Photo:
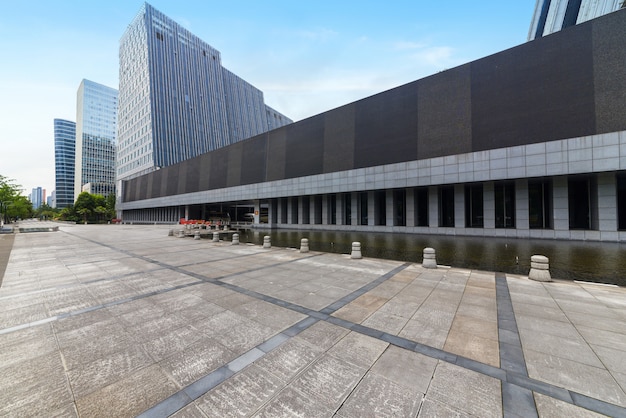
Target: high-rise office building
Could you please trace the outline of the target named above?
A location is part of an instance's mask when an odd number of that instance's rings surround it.
[[[55,168],[55,192],[54,207],[60,208],[64,208],[73,204],[74,200],[75,151],[76,135],[76,126],[75,122],[61,119],[54,119]]]
[[[106,196],[115,192],[115,177],[118,94],[117,90],[88,80],[82,80],[77,93],[77,108],[75,166],[74,199],[83,191]]]
[[[615,11],[625,6],[625,0],[537,0],[528,35],[528,40],[532,40],[589,20]]]
[[[31,195],[29,197],[33,207],[33,209],[38,209],[46,200],[46,190],[41,187],[37,187],[32,189]]]
[[[293,121],[265,105],[262,92],[221,66],[220,52],[145,2],[122,37],[120,43],[119,123],[117,157],[117,179],[129,178],[180,162],[210,151],[287,124]]]

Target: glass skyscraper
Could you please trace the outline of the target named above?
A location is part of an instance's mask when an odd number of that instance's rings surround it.
[[[77,93],[77,106],[75,166],[74,199],[84,190],[88,192],[105,196],[115,192],[116,137],[117,130],[118,93],[115,89],[87,80],[82,80]]]
[[[618,10],[626,4],[623,0],[537,0],[528,35],[528,40],[532,40],[561,30],[566,28]]]
[[[117,156],[117,179],[131,178],[193,157],[284,125],[293,121],[265,105],[262,92],[221,66],[221,53],[145,2],[122,37],[120,43],[119,122]]]
[[[74,192],[75,158],[76,128],[76,123],[71,121],[60,119],[54,119],[55,166],[55,206],[58,208],[64,208],[74,204]]]

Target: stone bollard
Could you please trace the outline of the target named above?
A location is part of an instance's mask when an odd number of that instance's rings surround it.
[[[549,270],[549,260],[547,257],[540,255],[532,255],[531,258],[531,268],[528,277],[529,279],[537,281],[548,282],[552,281]]]
[[[307,238],[302,238],[301,241],[300,253],[308,253],[309,251],[309,242]]]
[[[219,242],[219,232],[213,232],[213,235],[212,242]]]
[[[177,237],[179,238],[183,238],[185,237],[185,233],[184,229],[180,229],[182,230],[178,230],[178,234]]]
[[[428,247],[429,248],[424,248],[423,253],[423,260],[422,267],[435,269],[437,268],[436,257],[436,253],[435,249]]]
[[[174,230],[172,229],[170,229],[168,233],[168,236],[174,236]]]
[[[271,248],[271,245],[270,236],[264,236],[263,248]]]
[[[359,242],[352,242],[352,247],[351,258],[354,259],[360,259],[362,258],[361,249],[361,243]]]
[[[200,240],[201,238],[200,234],[200,230],[195,230],[194,235],[194,240]]]
[[[228,225],[224,225],[223,228],[224,231],[228,231]]]
[[[239,239],[239,234],[236,233],[232,235],[232,238],[231,245],[238,245],[240,244]]]

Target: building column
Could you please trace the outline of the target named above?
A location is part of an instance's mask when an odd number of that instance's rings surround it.
[[[276,219],[274,219],[274,212],[276,203],[276,199],[268,199],[268,224],[271,226],[275,224],[276,223]]]
[[[598,173],[597,177],[598,191],[598,212],[599,230],[601,234],[600,240],[618,240],[618,235],[617,228],[618,224],[617,213],[617,191],[615,173]]]
[[[415,227],[415,213],[416,209],[415,204],[415,197],[414,188],[405,188],[406,203],[405,201],[406,206],[406,210],[405,214],[406,220],[406,227]]]
[[[185,205],[184,208],[184,216],[185,220],[189,220],[189,205]]]
[[[439,222],[439,199],[438,190],[437,186],[428,186],[428,204],[429,208],[428,219],[430,228],[438,228]]]
[[[455,229],[461,228],[465,228],[465,190],[463,184],[454,184],[454,201],[455,223]]]
[[[315,224],[317,215],[316,212],[316,208],[315,204],[316,200],[316,196],[310,196],[309,201],[309,224]]]
[[[567,176],[558,176],[553,178],[553,221],[555,236],[557,238],[570,239],[569,228],[569,217],[568,194],[568,180]]]
[[[375,225],[376,213],[375,196],[375,192],[373,191],[368,191],[368,226],[373,226]]]
[[[322,196],[322,224],[325,225],[329,225],[328,212],[328,200],[329,202],[328,195],[327,195],[326,194]]]
[[[358,193],[356,192],[352,192],[351,195],[351,225],[358,225],[359,210],[358,209]]]
[[[529,206],[528,183],[528,179],[519,179],[515,181],[515,224],[519,237],[529,237]]]
[[[341,193],[336,193],[335,195],[336,209],[335,213],[336,219],[336,225],[343,225],[344,223],[344,209],[343,194]]]
[[[260,222],[260,217],[261,209],[260,200],[254,200],[254,218],[253,223],[255,224],[259,224]],[[269,208],[268,206],[268,210],[269,212]]]
[[[298,215],[297,224],[301,226],[304,222],[304,207],[303,202],[304,204],[304,197],[300,195],[297,199],[298,205],[297,209]]]
[[[483,184],[483,207],[484,229],[495,230],[495,199],[494,182],[490,181]]]

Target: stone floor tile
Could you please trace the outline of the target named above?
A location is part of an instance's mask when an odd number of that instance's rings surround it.
[[[390,345],[371,368],[370,372],[381,376],[393,381],[398,384],[409,388],[415,387],[418,392],[425,393],[430,385],[438,361],[432,358],[397,347]]]
[[[207,335],[199,332],[190,325],[179,328],[176,328],[166,331],[151,339],[147,339],[144,337],[132,336],[133,340],[156,362],[159,362],[165,358],[175,353],[180,352]]]
[[[323,350],[326,350],[333,346],[338,341],[344,337],[349,331],[345,329],[326,322],[317,322],[309,328],[298,334],[297,338],[301,339]]]
[[[76,399],[77,410],[81,416],[106,416],[112,418],[134,416],[151,407],[156,403],[165,399],[177,391],[177,387],[157,365],[153,365],[135,372],[112,384],[81,398]]]
[[[621,333],[604,330],[598,330],[598,329],[586,326],[578,326],[577,329],[589,344],[592,344],[615,349],[626,352],[626,333]]]
[[[190,404],[171,415],[170,418],[203,418],[208,417],[196,406],[195,402]]]
[[[300,417],[306,417],[327,418],[334,417],[335,409],[319,402],[308,394],[303,393],[291,387],[287,387],[286,389],[278,393],[267,405],[262,408],[256,416],[262,418],[291,417],[295,418]]]
[[[602,363],[584,339],[578,335],[573,335],[567,338],[521,328],[519,331],[522,347],[526,350],[530,350],[561,358],[570,360],[600,368],[604,367]]]
[[[468,415],[487,417],[502,417],[501,385],[499,380],[441,361],[436,368],[432,382],[425,396],[425,400],[437,402],[448,406],[444,410],[459,411],[461,416]],[[426,416],[422,412],[419,416]]]
[[[284,343],[276,349],[272,351],[262,358],[256,361],[255,365],[261,368],[279,378],[282,382],[286,383],[292,379],[306,367],[323,354],[323,349],[312,345],[296,337]]]
[[[364,335],[355,332],[351,332],[344,337],[328,350],[327,353],[335,357],[343,360],[356,366],[368,368],[372,366],[389,345],[386,342]]]
[[[580,407],[538,393],[534,393],[534,395],[537,411],[540,417],[560,417],[558,416],[576,418],[598,418],[606,416],[604,415],[598,414]]]

